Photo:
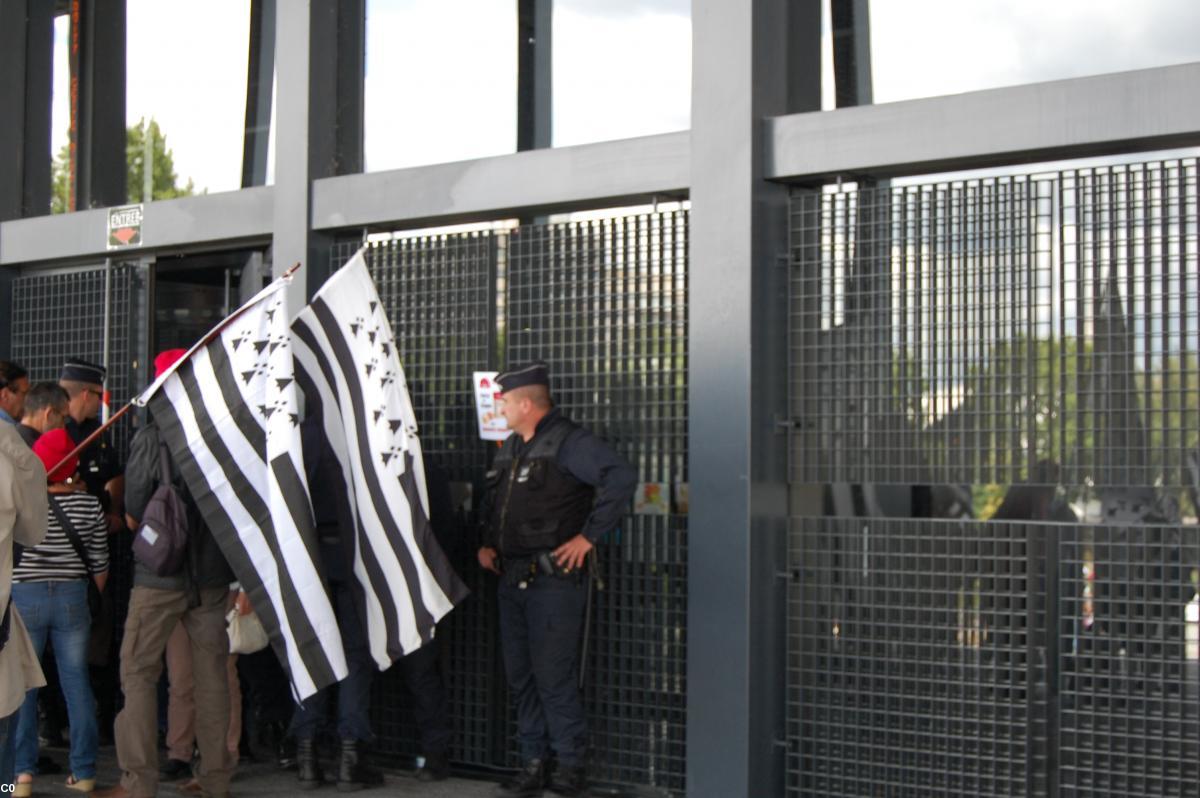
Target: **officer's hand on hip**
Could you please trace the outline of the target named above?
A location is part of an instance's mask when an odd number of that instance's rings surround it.
[[[480,565],[485,569],[493,572],[499,574],[500,572],[497,562],[498,555],[496,549],[485,546],[478,549],[477,557]]]
[[[588,553],[595,547],[581,532],[554,550],[554,555],[559,566],[569,571],[576,570],[582,566]]]

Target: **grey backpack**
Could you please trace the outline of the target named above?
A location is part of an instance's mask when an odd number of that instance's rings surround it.
[[[186,505],[171,480],[167,448],[160,440],[159,449],[160,459],[159,484],[149,500],[132,544],[133,553],[136,559],[156,576],[162,577],[174,575],[182,569],[187,547],[188,535],[188,517]]]

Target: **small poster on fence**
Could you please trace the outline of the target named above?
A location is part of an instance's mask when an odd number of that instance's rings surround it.
[[[497,399],[499,388],[495,381],[498,372],[473,372],[473,384],[480,438],[484,440],[495,441],[505,440],[511,433],[503,416],[499,413]]]

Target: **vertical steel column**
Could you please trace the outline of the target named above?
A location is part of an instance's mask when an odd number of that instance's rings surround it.
[[[329,274],[330,239],[313,232],[311,225],[311,181],[341,173],[343,166],[361,165],[362,102],[356,103],[357,122],[346,122],[346,108],[339,107],[339,93],[354,75],[361,85],[365,37],[344,34],[341,30],[362,31],[363,2],[357,0],[342,7],[336,0],[297,0],[276,6],[277,122],[275,185],[275,225],[273,241],[273,271],[278,274],[300,261],[305,279],[296,282],[288,299],[296,310]],[[339,125],[352,135],[341,133]]]
[[[336,116],[334,120],[334,155],[333,174],[342,175],[359,173],[364,170],[364,133],[366,18],[366,0],[342,0],[337,4],[336,77]]]
[[[0,316],[0,358],[8,359],[11,355],[12,350],[13,282],[16,276],[16,270],[5,267],[0,267],[0,306],[4,311]]]
[[[0,176],[0,221],[49,213],[51,174],[51,95],[53,39],[53,4],[46,2],[30,2],[26,0],[0,0],[0,65],[6,78],[0,85],[0,107],[5,111],[0,117]]]
[[[780,795],[783,791],[783,764],[785,603],[777,572],[784,570],[787,524],[787,439],[777,422],[787,417],[787,347],[786,188],[763,181],[763,118],[789,111],[789,74],[778,66],[812,62],[788,57],[789,46],[819,48],[819,24],[803,32],[802,38],[790,37],[789,6],[811,18],[811,3],[790,3],[786,0],[716,0],[693,6],[692,161],[690,275],[689,443],[692,504],[689,515],[688,702],[687,795],[722,797]]]
[[[242,173],[242,187],[265,185],[267,168],[275,59],[275,32],[276,0],[251,0],[251,13]]]
[[[518,0],[518,69],[517,150],[521,151],[552,147],[552,32],[553,0]]]
[[[873,104],[873,92],[869,21],[869,0],[831,0],[831,20],[835,82],[836,108]]]
[[[74,210],[119,205],[126,201],[126,0],[71,0],[72,28],[70,44],[72,75],[78,86],[72,112],[74,131],[75,177]]]
[[[25,0],[0,0],[0,70],[6,77],[0,86],[0,155],[0,221],[49,213],[50,182],[51,95],[53,38],[53,8],[50,3]],[[0,356],[10,356],[12,342],[12,283],[15,276],[9,269],[0,269]]]

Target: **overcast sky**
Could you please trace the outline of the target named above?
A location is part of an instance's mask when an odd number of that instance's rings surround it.
[[[881,102],[1200,60],[1200,2],[1187,0],[871,0],[875,101]],[[368,0],[366,103],[366,156],[368,169],[375,170],[506,153],[515,150],[516,0]],[[172,148],[179,177],[215,192],[239,187],[244,117],[249,0],[128,0],[128,120],[131,125],[144,115],[157,118]],[[554,144],[565,145],[685,129],[690,126],[691,41],[690,0],[556,0],[554,18]],[[55,153],[66,137],[66,18],[61,18],[56,30]]]

